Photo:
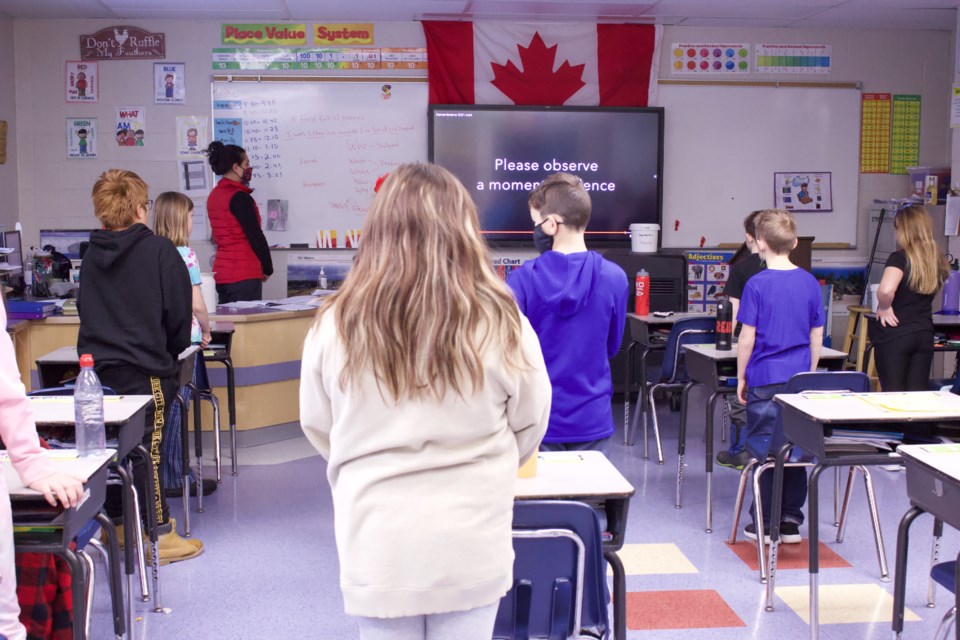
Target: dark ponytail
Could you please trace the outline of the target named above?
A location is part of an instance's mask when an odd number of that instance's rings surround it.
[[[246,152],[242,147],[232,144],[225,145],[219,141],[212,141],[204,152],[208,157],[209,163],[215,174],[219,176],[228,173],[235,164],[242,164]]]

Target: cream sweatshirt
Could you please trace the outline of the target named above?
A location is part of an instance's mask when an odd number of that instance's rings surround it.
[[[340,390],[339,381],[345,354],[329,311],[306,337],[301,374],[300,409],[302,428],[313,446],[328,460],[327,474],[333,494],[336,539],[340,562],[340,582],[348,615],[387,618],[467,610],[497,602],[511,587],[513,558],[511,532],[514,483],[519,463],[534,455],[549,421],[551,390],[538,340],[526,318],[522,318],[522,350],[533,370],[522,373],[506,369],[501,350],[489,347],[483,357],[485,381],[483,390],[463,398],[451,393],[441,401],[384,401],[371,375],[363,378],[357,389]]]

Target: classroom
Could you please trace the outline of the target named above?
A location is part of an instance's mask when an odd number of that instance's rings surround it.
[[[624,336],[603,374],[615,431],[600,454],[540,453],[536,477],[517,480],[517,506],[529,498],[582,498],[601,514],[598,570],[604,636],[621,640],[887,637],[899,614],[903,638],[933,638],[955,595],[930,580],[932,549],[942,563],[960,551],[955,515],[943,515],[942,537],[932,540],[933,517],[924,514],[900,550],[904,514],[920,505],[907,476],[928,451],[884,464],[875,450],[841,450],[834,474],[824,439],[830,421],[882,424],[891,411],[928,426],[936,438],[958,438],[960,323],[960,280],[946,275],[931,304],[937,343],[928,375],[954,391],[847,407],[847,393],[824,418],[799,388],[796,407],[785,401],[783,430],[818,424],[819,516],[809,511],[797,545],[774,526],[774,544],[761,553],[742,531],[752,521],[749,477],[714,460],[728,448],[738,365],[735,353],[712,350],[734,254],[744,242],[744,219],[751,211],[784,208],[795,217],[798,250],[790,256],[822,285],[823,369],[864,372],[873,392],[891,367],[868,324],[882,318],[899,211],[925,203],[938,255],[960,256],[960,0],[585,0],[358,0],[348,3],[281,0],[0,0],[0,269],[17,369],[27,392],[59,385],[76,366],[82,324],[75,300],[92,231],[102,229],[90,190],[110,168],[134,172],[146,183],[150,226],[160,193],[183,192],[193,204],[187,240],[203,280],[191,283],[213,322],[203,341],[207,375],[186,413],[169,397],[168,427],[182,442],[184,459],[215,491],[167,501],[175,533],[203,553],[158,568],[122,548],[122,575],[111,576],[95,545],[88,627],[55,637],[115,638],[121,622],[127,638],[359,638],[357,618],[346,613],[334,514],[338,496],[303,412],[301,382],[312,368],[303,347],[323,301],[352,276],[371,206],[403,163],[435,161],[456,176],[476,204],[495,275],[510,282],[539,254],[527,199],[552,172],[574,173],[594,204],[585,244],[625,271],[629,288]],[[222,221],[217,196],[221,175],[240,185],[244,162],[212,168],[204,151],[213,140],[244,147],[258,244],[248,253],[264,277],[255,297],[224,298],[225,251],[214,242]],[[695,318],[710,344],[678,346],[672,326]],[[640,267],[650,272],[648,311],[634,305]],[[194,380],[192,351],[176,364],[181,383]],[[39,430],[57,406],[40,406],[33,398]],[[442,564],[439,554],[423,561],[426,574]],[[586,490],[608,478],[615,490]],[[820,522],[811,547],[809,520]]]

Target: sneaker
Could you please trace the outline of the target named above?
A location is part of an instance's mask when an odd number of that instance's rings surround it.
[[[214,479],[203,479],[201,484],[202,488],[202,492],[204,496],[209,495],[217,490],[218,484]],[[182,486],[176,488],[169,488],[164,490],[165,496],[169,498],[182,498],[183,492]],[[196,482],[191,479],[190,484],[190,497],[197,497],[197,487]]]
[[[786,544],[799,544],[801,541],[801,537],[798,524],[785,521],[780,523],[779,532],[780,541]]]
[[[752,541],[756,541],[758,537],[756,528],[754,523],[750,523],[745,526],[744,531],[744,536]],[[764,544],[770,544],[770,539],[769,532],[765,530],[764,533]]]
[[[746,450],[734,453],[725,450],[719,452],[716,457],[717,464],[723,466],[741,470],[752,458],[751,454]]]

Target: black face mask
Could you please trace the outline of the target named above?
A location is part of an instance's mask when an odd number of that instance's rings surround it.
[[[534,227],[533,238],[535,247],[541,254],[551,250],[554,242],[554,237],[545,232],[542,227],[546,220],[545,220]]]

